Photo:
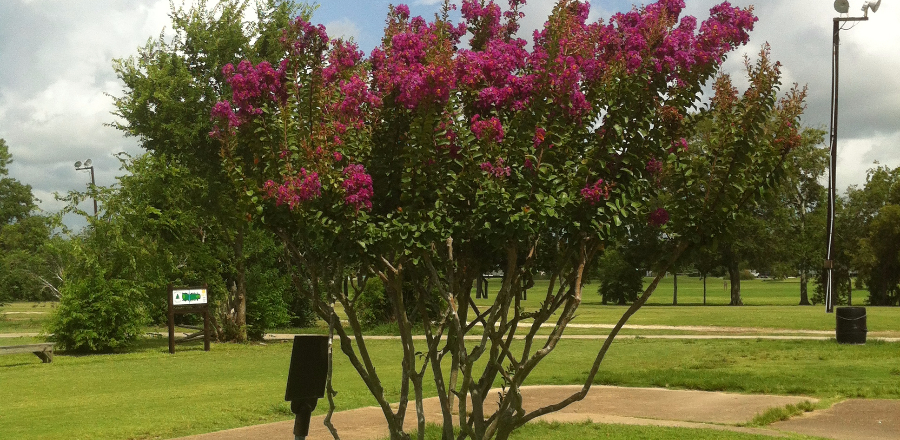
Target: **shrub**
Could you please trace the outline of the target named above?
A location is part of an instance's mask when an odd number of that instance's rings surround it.
[[[143,305],[143,295],[140,289],[131,281],[120,279],[107,279],[105,271],[97,264],[85,264],[87,270],[67,280],[60,289],[61,296],[59,305],[48,324],[47,331],[53,335],[49,338],[56,342],[62,349],[83,352],[105,352],[123,349],[133,344],[140,335],[147,320]]]
[[[599,261],[598,275],[600,280],[600,286],[597,291],[602,296],[603,303],[612,302],[618,304],[624,304],[635,301],[643,288],[643,272],[625,259],[621,252],[615,249],[610,249],[603,254]]]

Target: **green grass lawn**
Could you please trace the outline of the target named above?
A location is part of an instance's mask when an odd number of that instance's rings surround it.
[[[9,355],[0,357],[0,401],[4,402],[0,422],[0,438],[83,439],[166,438],[289,419],[288,405],[282,401],[291,347],[288,342],[263,345],[214,344],[211,352],[203,352],[200,344],[180,346],[176,355],[168,355],[165,339],[147,340],[131,354],[77,356],[57,355],[52,364],[42,364],[34,355]],[[630,386],[646,386],[757,393],[794,394],[828,398],[845,397],[900,398],[900,356],[897,344],[871,343],[861,346],[843,346],[830,341],[667,341],[639,339],[617,341],[603,365],[596,383]],[[565,340],[529,379],[528,384],[573,384],[583,380],[599,341]],[[335,380],[339,411],[375,403],[342,355],[337,354]],[[370,341],[370,345],[388,396],[398,396],[399,348],[396,341]],[[322,412],[326,404],[322,401],[317,411]]]
[[[12,302],[0,308],[0,333],[31,333],[40,332],[44,323],[55,309],[57,304],[56,302]]]
[[[783,280],[759,279],[741,281],[742,299],[745,305],[751,306],[766,305],[798,305],[800,297],[800,281],[796,278]],[[703,305],[703,282],[701,278],[678,275],[678,305]],[[723,289],[723,278],[708,278],[706,305],[728,305],[730,301],[730,290]],[[674,289],[674,277],[669,275],[662,279],[646,305],[672,305]],[[528,301],[537,304],[545,293],[550,281],[537,279],[533,288],[529,290]],[[586,301],[600,302],[600,296],[597,292],[600,284],[595,281],[584,286],[583,295]],[[489,279],[489,300],[482,299],[475,301],[479,304],[486,304],[493,299],[500,287],[500,279]],[[854,290],[853,298],[854,304],[861,305],[868,297],[868,290]],[[809,283],[808,287],[810,296],[814,294],[815,284]],[[645,287],[651,282],[652,278],[644,278]]]
[[[52,364],[43,364],[31,354],[0,356],[0,438],[85,439],[143,439],[175,437],[292,418],[287,404],[282,401],[291,346],[288,342],[263,345],[214,344],[212,352],[203,352],[201,342],[179,346],[176,355],[168,355],[165,338],[150,338],[130,353],[83,356],[58,354]],[[617,340],[604,363],[595,383],[628,386],[645,386],[756,393],[807,395],[831,400],[846,397],[900,399],[900,351],[897,344],[871,342],[861,346],[843,346],[831,341],[694,340],[658,340],[637,338]],[[649,303],[630,320],[628,324],[647,325],[753,327],[776,329],[834,330],[835,316],[824,313],[823,306],[797,307],[799,286],[796,280],[776,281],[753,280],[742,284],[745,307],[730,307],[720,280],[709,279],[706,306],[702,306],[702,282],[682,275],[679,280],[679,306],[671,306],[672,277],[665,279]],[[564,340],[529,379],[528,384],[573,384],[583,380],[600,340]],[[566,425],[561,431],[566,438],[587,436],[606,438],[755,438],[716,431],[673,431],[657,428]],[[0,309],[0,333],[39,332],[55,303],[12,303]],[[336,355],[337,409],[342,410],[375,404],[343,355]],[[398,396],[399,345],[394,341],[370,341],[388,396]],[[595,285],[587,285],[575,323],[614,324],[626,307],[600,304]],[[869,331],[900,332],[900,308],[867,307]],[[548,284],[540,280],[523,305],[534,309],[541,299],[537,292]],[[0,346],[41,342],[41,338],[0,338]],[[526,428],[517,438],[546,438],[540,426]],[[625,330],[623,334],[685,333],[671,330]],[[606,330],[572,328],[570,334],[606,334]],[[483,306],[492,300],[500,283],[492,280],[490,300],[477,300]],[[854,294],[859,303],[865,296]],[[319,412],[327,405],[321,401]]]

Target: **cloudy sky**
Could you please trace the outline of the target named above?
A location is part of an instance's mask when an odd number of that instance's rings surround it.
[[[91,175],[73,168],[74,161],[93,159],[98,185],[111,185],[119,173],[115,152],[141,153],[136,141],[105,125],[113,121],[111,96],[122,95],[122,87],[111,67],[112,59],[132,56],[148,39],[159,35],[169,24],[169,0],[1,0],[0,5],[0,137],[6,140],[14,157],[10,175],[33,187],[44,211],[55,212],[61,207],[52,193],[84,188]],[[864,183],[866,170],[876,161],[893,167],[900,166],[900,5],[896,0],[886,0],[877,13],[870,13],[870,20],[841,32],[840,147],[838,157],[838,188]],[[830,97],[831,59],[832,0],[756,0],[755,11],[759,19],[748,46],[730,57],[725,70],[741,75],[743,53],[756,53],[765,42],[771,43],[773,56],[784,64],[785,85],[795,82],[808,85],[810,93],[804,124],[827,129]],[[321,0],[313,21],[327,26],[330,35],[353,37],[367,54],[379,41],[389,0]],[[528,0],[523,31],[529,40],[531,31],[542,24],[555,0]],[[591,19],[608,18],[612,12],[630,9],[633,2],[620,0],[591,0]],[[408,0],[412,13],[429,18],[439,9],[440,0]],[[705,20],[714,0],[687,0],[686,13]],[[863,0],[850,0],[850,15],[859,16]],[[732,0],[736,6],[754,4],[749,0]],[[66,223],[77,224],[71,217]]]

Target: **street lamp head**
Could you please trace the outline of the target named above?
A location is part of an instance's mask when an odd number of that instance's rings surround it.
[[[862,8],[863,14],[864,12],[864,16],[867,16],[868,10],[871,10],[873,13],[877,11],[880,6],[881,0],[873,1],[869,0],[864,3],[864,4]]]
[[[93,160],[89,159],[85,161],[84,164],[85,167],[90,167],[92,165],[92,161]]]
[[[835,0],[834,4],[834,8],[837,13],[843,14],[848,13],[849,9],[849,1],[847,0]]]
[[[80,161],[76,161],[74,165],[75,168],[81,168],[82,166],[82,162]]]

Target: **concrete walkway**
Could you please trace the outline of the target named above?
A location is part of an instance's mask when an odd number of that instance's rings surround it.
[[[816,399],[792,396],[773,396],[645,388],[633,388],[593,386],[584,400],[574,403],[563,410],[543,417],[538,420],[568,422],[588,421],[602,423],[716,429],[781,437],[793,429],[747,428],[734,425],[748,423],[758,414],[768,409],[806,401],[816,402]],[[334,414],[333,421],[342,440],[373,440],[386,438],[388,433],[382,412],[378,407],[367,407]],[[292,439],[293,420],[186,437],[178,440],[239,440]],[[535,386],[522,389],[527,411],[559,401],[579,390],[581,386]],[[308,439],[332,439],[331,435],[323,425],[324,416],[313,417]],[[437,397],[425,400],[426,421],[439,424],[441,420]],[[416,421],[412,406],[407,418],[407,430]],[[900,436],[900,430],[895,435]]]
[[[722,339],[755,340],[825,340],[834,339],[833,331],[831,336],[814,336],[805,334],[783,335],[764,334],[746,335],[714,334],[710,335],[682,334],[655,335],[651,334],[645,335],[617,335],[615,339],[634,339],[638,338],[651,339],[661,339],[682,340],[686,339],[697,340]],[[598,340],[604,339],[609,335],[590,335],[564,334],[561,339]],[[293,340],[295,334],[265,334],[265,340],[276,341],[286,341]],[[869,335],[866,341],[900,342],[900,337],[882,337]],[[381,335],[365,335],[366,340],[399,340],[399,336]],[[480,340],[481,336],[475,335],[465,336],[465,340]],[[425,340],[425,335],[415,335],[413,340]],[[524,339],[525,335],[516,335],[514,339]]]
[[[900,439],[900,400],[862,399],[850,399],[838,403],[828,409],[805,414],[787,421],[774,423],[770,427],[776,429],[840,440],[895,440]]]

